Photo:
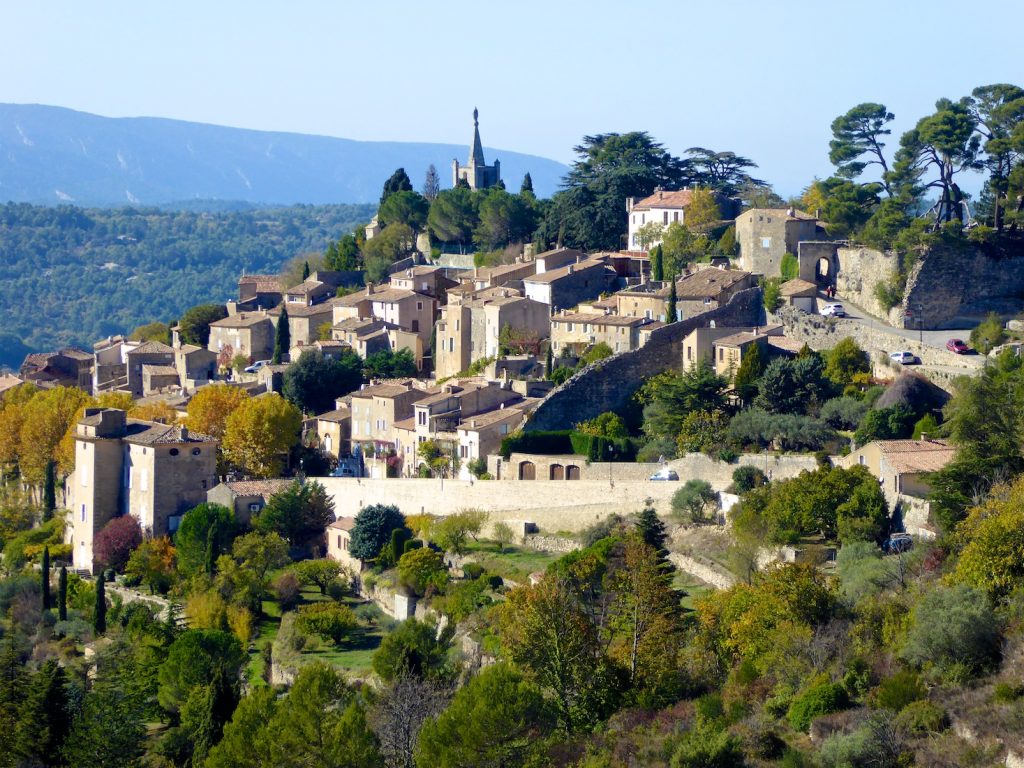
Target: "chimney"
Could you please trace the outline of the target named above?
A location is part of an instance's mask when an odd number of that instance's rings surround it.
[[[567,268],[567,274],[573,274],[575,271],[575,266],[574,264],[570,264]]]
[[[922,432],[920,438],[921,442],[928,442],[929,440],[929,433]]]
[[[366,295],[368,296],[372,295],[373,291],[374,285],[372,281],[367,281],[366,286]]]
[[[795,215],[795,208],[791,207],[787,209],[787,216],[792,217],[796,216]]]

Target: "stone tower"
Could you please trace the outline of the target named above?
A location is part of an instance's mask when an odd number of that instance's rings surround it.
[[[475,107],[473,112],[474,128],[474,135],[467,164],[462,167],[456,158],[452,160],[452,183],[455,187],[460,179],[464,179],[471,189],[485,189],[496,185],[500,179],[500,162],[496,159],[493,165],[488,167],[485,163],[479,131],[478,111]]]

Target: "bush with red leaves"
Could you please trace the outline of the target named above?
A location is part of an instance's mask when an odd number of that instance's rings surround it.
[[[122,573],[132,551],[142,543],[142,532],[138,521],[131,514],[111,519],[96,536],[93,543],[93,549],[94,559],[106,567]]]

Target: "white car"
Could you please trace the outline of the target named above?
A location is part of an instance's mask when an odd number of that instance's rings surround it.
[[[821,311],[821,315],[825,316],[840,317],[845,317],[846,315],[845,309],[841,303],[829,303],[824,305]]]
[[[264,367],[270,364],[270,360],[258,360],[243,370],[247,373],[255,373]]]
[[[666,466],[660,469],[653,475],[648,478],[652,481],[678,481],[679,477],[677,472]]]
[[[889,356],[892,361],[905,365],[911,365],[919,362],[918,358],[911,352],[906,350],[902,351],[891,352]]]

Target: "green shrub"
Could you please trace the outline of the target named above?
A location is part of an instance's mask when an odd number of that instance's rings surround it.
[[[970,338],[971,345],[982,354],[988,354],[996,346],[1000,345],[1006,340],[1006,336],[1003,324],[998,314],[990,313],[983,322],[971,331]]]
[[[949,727],[949,719],[946,710],[930,701],[924,700],[919,700],[910,703],[900,712],[896,719],[897,726],[912,734],[923,735],[940,732]]]
[[[985,593],[972,587],[963,584],[950,587],[937,587],[920,598],[913,609],[910,628],[901,654],[905,660],[918,666],[931,665],[951,676],[972,676],[985,671],[998,659],[1000,651],[1000,636],[998,622]]]
[[[785,252],[780,263],[780,271],[782,280],[787,281],[795,279],[799,277],[799,264],[797,258],[791,252]]]
[[[765,308],[772,313],[777,310],[782,302],[779,279],[773,278],[764,283],[763,288],[763,300]]]
[[[341,644],[358,625],[358,621],[352,610],[345,606],[334,603],[321,602],[300,607],[296,620],[296,629],[305,634],[315,634],[330,640],[336,645]]]
[[[466,579],[475,580],[481,577],[486,570],[479,563],[471,562],[465,564],[463,567],[463,573]]]
[[[1018,682],[1014,684],[1006,682],[1000,682],[995,685],[993,693],[993,700],[1000,703],[1011,703],[1016,701],[1024,696],[1024,684]]]
[[[801,732],[807,732],[811,723],[815,718],[843,710],[849,705],[848,695],[844,687],[838,684],[826,682],[811,687],[795,698],[789,708],[787,718],[794,729]]]
[[[899,712],[912,703],[926,698],[927,691],[918,674],[908,670],[904,670],[895,673],[881,682],[872,697],[872,703],[876,708],[887,709]]]
[[[733,473],[732,476],[733,485],[736,493],[741,494],[766,484],[767,478],[764,472],[758,468],[750,465],[739,466]]]

